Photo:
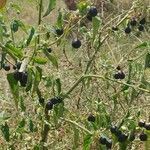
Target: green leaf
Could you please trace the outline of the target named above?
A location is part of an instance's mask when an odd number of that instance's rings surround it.
[[[60,28],[61,29],[63,25],[63,17],[61,12],[59,10],[59,14],[57,18],[57,23],[56,24],[57,28]]]
[[[1,125],[1,130],[6,141],[9,142],[10,140],[9,126],[8,126],[6,122],[5,121],[5,125]]]
[[[5,46],[4,50],[5,48],[5,50],[10,56],[19,58],[20,60],[23,56],[23,54],[22,49],[19,49],[15,47],[15,46],[10,43],[6,43]]]
[[[30,44],[34,34],[35,34],[35,29],[32,27],[30,31],[30,33],[28,38],[26,42],[26,46],[28,46]]]
[[[148,68],[150,68],[150,53],[147,53],[145,60],[145,69]]]
[[[44,15],[42,16],[44,17],[48,16],[53,9],[55,8],[56,4],[56,0],[49,0],[49,4],[47,9]]]
[[[47,58],[51,61],[54,66],[58,69],[58,62],[56,57],[49,53],[45,50],[44,49],[44,53]]]
[[[58,93],[58,96],[61,92],[61,82],[59,78],[57,78],[56,81],[56,85]]]
[[[135,47],[135,49],[140,48],[145,48],[149,45],[148,44],[147,42],[144,42],[139,45]]]
[[[18,128],[24,128],[26,123],[25,119],[23,118],[19,123]]]
[[[47,63],[47,59],[43,57],[35,56],[37,57],[34,57],[33,61],[36,63],[41,64],[46,64]]]
[[[17,20],[19,26],[27,35],[27,31],[25,26],[23,22],[19,20]]]
[[[89,4],[90,6],[90,3],[86,1],[80,1],[77,3],[77,7],[81,15],[85,15],[87,12],[87,8]]]
[[[14,79],[13,74],[14,73],[9,73],[11,74],[7,74],[7,79],[9,83],[10,89],[13,96],[16,107],[17,108],[18,108],[18,104],[19,94],[19,87],[18,82]]]
[[[93,41],[94,41],[96,36],[98,33],[98,32],[101,22],[100,18],[96,17],[93,17],[92,21],[93,29]]]
[[[34,132],[34,125],[32,120],[30,118],[29,123],[29,128],[30,132]]]
[[[13,20],[10,25],[11,29],[11,31],[16,32],[18,31],[19,25],[17,21],[18,20]]]
[[[33,94],[36,90],[37,92],[37,89],[42,77],[42,69],[41,68],[37,66],[36,69],[34,77],[34,81],[33,90]]]
[[[83,142],[83,150],[90,150],[90,146],[92,141],[92,135],[86,135]]]
[[[24,103],[24,99],[21,95],[20,100],[20,107],[22,112],[25,112],[26,108],[25,104]]]
[[[33,75],[32,77],[33,73],[32,69],[28,68],[28,79],[26,88],[26,92],[30,91],[32,87],[33,79]]]
[[[0,123],[4,123],[2,122],[5,121],[9,119],[11,117],[7,115],[6,115],[4,111],[3,111],[1,112],[0,113]]]

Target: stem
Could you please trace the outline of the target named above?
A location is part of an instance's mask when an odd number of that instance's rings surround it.
[[[41,20],[42,16],[42,10],[43,0],[40,0],[39,5],[39,10],[38,23],[38,27],[41,23],[42,19]],[[40,41],[40,35],[38,35],[37,42],[39,45]]]
[[[69,92],[66,92],[65,96],[68,96],[78,85],[84,78],[82,75],[74,84],[68,91]]]
[[[80,77],[68,91],[68,93],[67,91],[64,97],[65,98],[78,86],[80,82],[81,82],[86,78],[93,78],[91,77],[95,78],[99,78],[103,80],[107,80],[118,83],[119,84],[128,86],[135,89],[135,90],[139,90],[147,93],[150,93],[150,90],[144,89],[139,87],[132,84],[130,84],[120,81],[106,77],[101,76],[97,75],[84,75]]]
[[[93,133],[87,129],[80,125],[76,122],[68,119],[62,118],[61,117],[62,120],[72,124],[83,130],[85,132],[91,135],[93,135]]]
[[[14,34],[11,28],[11,36],[13,44],[14,46],[15,44]]]

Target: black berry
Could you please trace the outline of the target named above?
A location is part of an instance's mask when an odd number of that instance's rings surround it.
[[[57,35],[59,36],[63,34],[64,32],[64,30],[62,29],[57,29],[55,30]]]
[[[121,70],[121,66],[120,68],[119,64],[116,68],[117,70]]]
[[[53,103],[50,101],[48,101],[45,107],[46,107],[47,110],[52,110],[53,108]]]
[[[5,71],[9,71],[10,69],[10,65],[6,64],[3,64],[3,68]]]
[[[25,87],[27,83],[28,76],[27,72],[22,72],[21,79],[18,81],[20,81],[20,85],[23,87]]]
[[[122,72],[119,72],[120,79],[124,79],[125,77],[125,76],[124,72],[120,71]]]
[[[118,31],[119,30],[118,27],[112,27],[113,32],[114,31]]]
[[[128,137],[126,134],[122,133],[123,134],[118,135],[118,141],[121,142],[121,143],[126,141]]]
[[[139,23],[142,25],[144,25],[146,22],[146,18],[142,18]]]
[[[144,31],[144,26],[143,25],[139,25],[138,30],[140,31]]]
[[[145,125],[145,121],[140,120],[138,123],[139,128],[140,127],[144,127]]]
[[[125,31],[126,34],[129,34],[131,32],[131,28],[128,26],[127,26],[124,31]]]
[[[93,6],[89,9],[88,14],[89,16],[93,17],[97,16],[97,14],[98,12],[96,7],[94,6]]]
[[[115,136],[120,137],[118,136],[122,135],[122,131],[118,129],[117,129],[115,133]]]
[[[87,119],[89,122],[95,122],[95,116],[92,114],[90,114]]]
[[[51,98],[50,101],[53,103],[51,104],[55,104],[54,105],[62,102],[62,98],[60,97],[53,97],[55,98]]]
[[[20,81],[22,77],[22,72],[17,71],[16,70],[13,74],[15,80]]]
[[[115,73],[114,76],[115,79],[120,79],[119,73]]]
[[[145,123],[145,126],[144,126],[146,130],[150,130],[150,123]]]
[[[106,142],[106,147],[109,149],[113,148],[112,147],[112,140],[111,139],[107,139]]]
[[[47,50],[50,54],[52,51],[52,49],[51,48],[47,48]]]
[[[107,140],[104,136],[101,136],[99,139],[99,143],[103,145],[105,145]]]
[[[17,69],[19,70],[21,66],[22,63],[21,62],[17,62],[16,65]]]
[[[136,26],[137,24],[137,22],[135,18],[133,18],[130,22],[131,27],[132,26]]]
[[[143,141],[147,141],[148,136],[146,135],[148,134],[142,133],[139,135],[140,140]]]
[[[44,103],[45,99],[42,97],[39,98],[39,102],[42,106]]]
[[[13,69],[16,70],[18,68],[14,65],[13,64]]]
[[[110,129],[111,133],[115,134],[116,133],[118,129],[117,126],[111,126]]]
[[[78,39],[76,39],[72,41],[72,47],[76,49],[80,47],[81,45],[81,41]]]
[[[118,73],[114,74],[114,78],[117,79],[124,79],[125,77],[125,76],[124,72],[120,71]]]

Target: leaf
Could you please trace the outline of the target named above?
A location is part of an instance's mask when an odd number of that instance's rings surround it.
[[[1,130],[6,141],[9,142],[10,140],[9,126],[8,126],[6,122],[5,121],[5,125],[1,125]]]
[[[44,49],[44,53],[47,58],[51,61],[54,66],[58,69],[58,62],[56,57],[51,54],[50,54],[45,50]]]
[[[34,132],[34,125],[32,120],[30,118],[29,123],[29,128],[30,132]]]
[[[150,68],[150,53],[147,53],[145,60],[145,69]]]
[[[4,123],[2,122],[5,121],[9,119],[10,117],[11,116],[7,116],[3,110],[1,113],[0,111],[0,123]]]
[[[56,0],[49,0],[49,4],[47,9],[44,15],[42,16],[44,17],[48,16],[53,9],[55,8],[56,4]]]
[[[20,100],[20,107],[22,112],[25,112],[26,108],[25,104],[24,103],[24,99],[21,95]]]
[[[33,73],[32,69],[28,68],[28,77],[26,89],[26,92],[30,91],[32,87],[33,79],[33,75],[32,77]]]
[[[27,35],[27,31],[25,26],[23,22],[19,20],[17,20],[19,26]]]
[[[92,135],[86,135],[83,142],[83,150],[90,150],[90,145],[92,141]]]
[[[18,128],[24,128],[26,123],[25,119],[23,118],[19,123]]]
[[[13,74],[14,73],[9,73],[11,74],[7,74],[7,79],[9,83],[10,89],[13,96],[16,107],[17,108],[18,108],[18,104],[19,94],[19,87],[18,82],[14,79]]]
[[[60,78],[57,78],[56,81],[56,85],[58,93],[58,96],[61,92],[61,83]]]
[[[34,74],[34,79],[33,92],[37,91],[37,89],[42,77],[42,69],[41,68],[37,66],[36,69],[35,76]]]
[[[140,48],[145,48],[149,45],[148,44],[147,42],[144,42],[139,45],[135,47],[135,49]]]
[[[34,34],[35,34],[35,29],[32,27],[30,31],[30,33],[28,38],[26,42],[26,46],[28,46],[30,44]]]
[[[37,57],[34,57],[33,61],[36,63],[41,64],[46,64],[47,63],[47,59],[43,57],[35,56]]]
[[[10,43],[6,43],[5,45],[5,49],[8,54],[13,57],[15,56],[16,57],[20,59],[22,59],[23,55],[22,49],[19,49],[15,47],[15,46]]]
[[[14,33],[18,31],[19,25],[17,20],[13,20],[10,25],[11,29],[11,31],[15,32]]]
[[[95,38],[98,33],[98,32],[100,25],[101,21],[100,18],[96,17],[93,17],[92,21],[93,29],[93,40],[94,42]]]
[[[56,24],[57,28],[60,28],[61,29],[63,25],[63,17],[61,12],[59,10],[59,14],[57,18],[57,23]]]

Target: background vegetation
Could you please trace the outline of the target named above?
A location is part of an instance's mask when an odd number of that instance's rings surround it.
[[[46,0],[14,0],[13,2],[8,0],[6,6],[0,10],[0,50],[1,54],[0,87],[0,125],[1,129],[0,136],[0,149],[19,149],[30,149],[39,150],[43,149],[62,150],[76,149],[93,150],[103,150],[107,149],[120,150],[130,149],[146,150],[150,150],[150,133],[149,129],[150,115],[150,29],[150,2],[145,0],[129,1],[109,1],[105,2],[97,0],[94,1],[82,0],[77,3],[77,10],[69,10],[64,1]],[[92,20],[86,19],[91,6],[96,6],[98,13]],[[25,76],[27,73],[27,82],[17,81],[13,75],[17,72],[22,72]],[[81,42],[81,46],[77,49],[72,46],[73,39],[77,39]],[[116,127],[119,132],[119,135],[112,132],[112,127]],[[59,35],[56,29],[63,29],[63,33]],[[136,24],[134,27],[130,22],[136,19]],[[144,24],[139,22],[144,18],[146,19]],[[17,62],[21,62],[21,67],[16,66]],[[50,105],[53,100],[58,104]],[[141,133],[143,137],[143,133],[145,139],[141,138]],[[142,26],[143,31],[138,27]],[[105,140],[103,145],[102,139]],[[120,77],[117,79],[118,73]]]

